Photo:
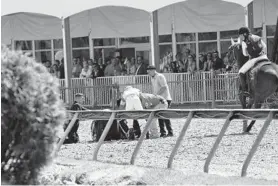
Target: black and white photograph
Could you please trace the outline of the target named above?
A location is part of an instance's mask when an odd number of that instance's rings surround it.
[[[66,0],[1,0],[1,185],[278,185],[278,0]]]

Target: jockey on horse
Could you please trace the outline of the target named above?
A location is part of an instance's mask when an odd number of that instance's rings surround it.
[[[240,41],[242,48],[242,52],[244,56],[249,56],[249,60],[241,67],[239,71],[240,82],[242,89],[242,90],[241,94],[245,94],[250,95],[248,90],[248,86],[246,80],[246,72],[247,72],[259,62],[263,61],[267,61],[269,60],[264,52],[265,48],[266,50],[266,45],[259,36],[251,34],[249,28],[245,27],[241,27],[238,32],[239,34]]]

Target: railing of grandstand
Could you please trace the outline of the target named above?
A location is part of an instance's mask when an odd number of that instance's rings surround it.
[[[175,104],[198,103],[209,103],[214,100],[217,102],[238,103],[237,90],[238,84],[237,73],[232,73],[216,74],[212,72],[197,72],[193,74],[185,73],[168,73],[164,74],[167,80],[172,98],[173,99],[172,103]],[[78,92],[85,94],[85,105],[90,106],[108,106],[115,95],[113,88],[115,84],[119,84],[119,92],[122,92],[125,86],[130,85],[139,89],[143,92],[151,92],[151,84],[150,77],[146,75],[141,75],[139,76],[123,76],[105,77],[101,77],[94,79],[72,78],[71,81],[72,86],[69,90],[65,85],[64,80],[60,80],[61,92],[61,97],[65,102],[66,98],[66,91],[69,91],[70,98],[69,103],[72,103],[74,94]]]

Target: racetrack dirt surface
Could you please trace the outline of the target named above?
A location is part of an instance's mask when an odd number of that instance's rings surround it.
[[[241,135],[242,122],[238,120],[232,121],[210,165],[209,174],[203,173],[203,167],[207,156],[225,120],[207,119],[193,119],[190,125],[176,156],[175,156],[172,169],[166,169],[168,158],[185,121],[186,120],[171,120],[175,136],[173,137],[144,140],[135,162],[135,166],[128,165],[137,141],[117,141],[105,142],[99,151],[98,162],[92,161],[94,149],[97,143],[91,143],[90,121],[81,122],[78,133],[80,137],[81,143],[75,144],[63,145],[57,157],[52,164],[45,168],[40,179],[42,184],[106,184],[189,184],[205,185],[234,184],[265,184],[278,185],[278,121],[273,121],[268,130],[249,166],[246,178],[240,178],[242,165],[256,137],[263,124],[263,121],[257,121],[252,130],[250,135]]]

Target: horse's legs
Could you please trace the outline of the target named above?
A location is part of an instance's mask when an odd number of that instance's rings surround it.
[[[243,109],[247,109],[246,100],[246,96],[242,95],[244,94],[239,94],[239,97],[241,105]],[[248,125],[247,120],[243,120],[243,132],[245,132],[247,128]]]
[[[256,121],[257,120],[252,120],[249,125],[246,129],[245,133],[246,132],[249,133]],[[261,103],[256,101],[255,103],[255,107],[256,109],[261,108],[262,103],[261,105]]]
[[[254,103],[254,99],[253,98],[249,98],[249,100],[247,106],[243,109],[251,109]],[[243,133],[245,133],[247,129],[248,125],[248,120],[243,120]],[[246,101],[246,98],[245,99]]]

